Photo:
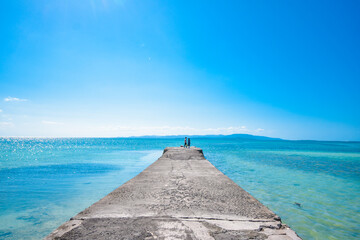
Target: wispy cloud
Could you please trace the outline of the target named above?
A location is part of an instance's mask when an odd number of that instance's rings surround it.
[[[204,128],[202,129],[184,126],[167,126],[139,127],[135,127],[115,125],[108,125],[102,126],[99,130],[102,132],[110,132],[119,136],[130,136],[153,135],[212,135],[216,135],[223,134],[221,135],[239,134],[243,133],[244,134],[256,134],[264,130],[259,128],[255,130],[249,129],[245,126],[230,127],[208,128]]]
[[[0,113],[3,112],[2,108],[1,110],[0,108]]]
[[[8,96],[10,97],[4,98],[5,103],[6,102],[20,102],[29,101],[26,99],[22,99],[14,97],[12,97]]]
[[[260,128],[259,128],[254,131],[256,132],[261,132],[265,130],[261,128]]]
[[[0,128],[5,128],[14,126],[15,125],[11,122],[0,122]]]
[[[41,121],[42,124],[49,125],[62,125],[65,123],[53,121],[42,120],[44,121]]]
[[[228,134],[245,133],[251,133],[252,131],[248,129],[247,128],[246,126],[234,127],[230,126],[232,127],[214,128],[212,128],[204,129],[205,132],[207,132],[207,134]]]

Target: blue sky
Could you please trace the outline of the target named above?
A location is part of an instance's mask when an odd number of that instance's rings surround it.
[[[343,140],[360,140],[360,11],[360,3],[356,1],[192,1],[108,0],[55,0],[19,1],[5,0],[0,3],[0,136],[41,136],[52,137],[79,136],[110,137],[155,134],[220,134],[245,133],[290,139]]]

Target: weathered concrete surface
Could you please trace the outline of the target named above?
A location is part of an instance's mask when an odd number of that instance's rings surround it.
[[[301,239],[290,228],[282,224],[280,218],[232,181],[217,169],[208,161],[204,157],[201,149],[197,148],[186,149],[182,148],[166,148],[162,156],[154,163],[137,176],[115,190],[99,201],[83,211],[61,226],[44,239],[57,239],[141,239],[280,239]]]

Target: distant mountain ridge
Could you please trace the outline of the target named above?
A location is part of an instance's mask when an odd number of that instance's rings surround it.
[[[280,138],[274,138],[263,136],[259,136],[247,134],[238,134],[224,135],[221,134],[217,135],[176,135],[162,136],[154,135],[136,136],[132,136],[128,138],[172,138],[170,139],[179,138],[183,138],[187,137],[194,138],[236,138],[243,139],[262,140],[284,140]]]

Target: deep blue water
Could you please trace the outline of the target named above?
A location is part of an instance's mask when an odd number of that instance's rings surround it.
[[[179,146],[183,139],[144,139],[110,138],[34,139],[0,138],[0,239],[41,239],[69,218],[100,199],[123,183],[135,176],[158,158],[166,146]],[[282,141],[266,141],[226,138],[193,138],[191,144],[203,149],[208,160],[233,180],[276,213],[304,239],[360,239],[360,142],[352,142]],[[300,207],[294,203],[301,203]]]

